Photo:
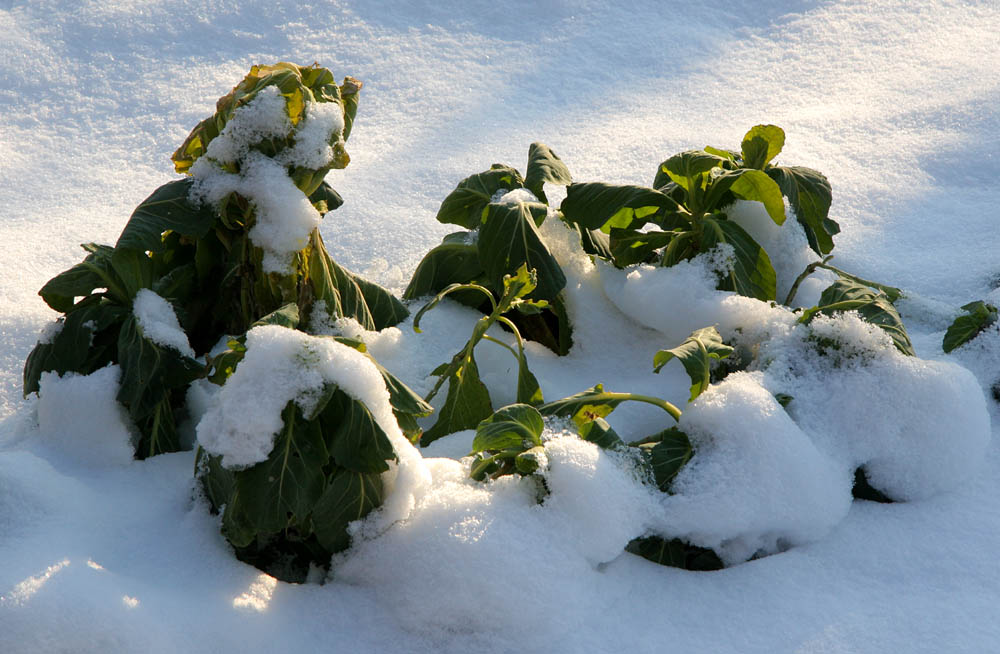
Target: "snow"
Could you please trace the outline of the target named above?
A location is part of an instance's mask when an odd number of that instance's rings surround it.
[[[197,179],[191,195],[195,201],[217,204],[230,194],[236,192],[251,200],[256,210],[256,221],[249,233],[252,242],[264,250],[264,269],[268,272],[288,272],[292,254],[306,246],[311,232],[320,224],[321,216],[291,179],[288,171],[296,167],[319,170],[332,161],[334,154],[331,142],[341,141],[344,128],[343,108],[339,102],[325,103],[307,101],[304,120],[294,130],[294,144],[273,158],[252,149],[265,139],[286,137],[293,129],[283,98],[275,86],[263,88],[249,103],[237,108],[219,135],[209,143],[205,154],[193,163],[190,173]],[[238,166],[239,173],[226,172],[226,164]]]
[[[196,356],[187,338],[170,303],[150,289],[140,289],[133,300],[133,311],[144,336],[158,345],[171,348],[185,356],[192,358]]]
[[[939,0],[863,2],[629,3],[356,2],[111,2],[74,5],[45,0],[1,9],[0,254],[0,652],[200,652],[341,650],[415,652],[711,651],[716,652],[985,652],[994,648],[1000,583],[994,548],[1000,528],[1000,442],[991,388],[1000,378],[1000,330],[992,328],[947,356],[939,348],[945,330],[960,306],[976,298],[996,303],[998,135],[1000,11],[994,3]],[[81,259],[78,242],[114,242],[132,209],[156,187],[175,178],[168,156],[252,65],[283,60],[319,64],[364,81],[348,167],[327,177],[347,202],[323,222],[283,172],[289,162],[267,160],[243,146],[258,135],[288,129],[279,98],[265,91],[209,153],[217,162],[241,160],[241,176],[227,176],[204,157],[207,201],[236,189],[255,200],[261,220],[253,236],[277,271],[317,224],[336,261],[400,292],[422,255],[455,228],[435,222],[438,204],[461,179],[499,161],[522,168],[528,144],[539,139],[557,150],[578,181],[649,184],[658,162],[678,151],[705,146],[737,147],[745,130],[759,122],[782,125],[788,137],[777,164],[816,167],[833,183],[837,267],[904,289],[900,309],[920,359],[899,355],[882,332],[848,314],[800,325],[789,311],[713,290],[710,262],[620,271],[590,261],[551,215],[539,229],[564,269],[576,346],[562,359],[529,342],[526,354],[549,400],[593,386],[665,397],[679,406],[698,453],[666,496],[638,483],[628,462],[559,432],[547,432],[546,501],[530,479],[473,483],[458,460],[470,450],[472,432],[454,433],[420,453],[399,435],[365,356],[312,345],[316,366],[297,377],[277,350],[302,348],[257,332],[239,376],[255,351],[282,380],[233,404],[232,425],[246,413],[245,432],[270,430],[264,415],[333,376],[366,396],[398,452],[385,507],[354,527],[355,546],[337,556],[325,584],[286,585],[237,560],[194,492],[192,451],[132,461],[129,423],[114,400],[119,371],[42,376],[40,396],[21,397],[22,363],[40,335],[59,328],[36,290]],[[447,300],[426,315],[417,335],[408,321],[375,335],[341,320],[329,330],[363,337],[372,356],[423,395],[434,384],[428,373],[462,347],[478,315]],[[652,355],[708,324],[759,355],[753,370],[732,375],[685,407],[688,380],[678,364],[652,374]],[[814,256],[791,213],[780,229],[754,203],[738,203],[735,218],[773,253],[780,297]],[[632,537],[660,531],[718,547],[732,567],[710,574],[667,569],[621,551]],[[329,158],[343,119],[332,105],[308,106],[292,154],[312,165]],[[475,354],[496,406],[513,401],[516,363],[507,350],[485,341]],[[179,352],[186,343],[167,304],[145,294],[135,311],[146,336]],[[673,424],[659,409],[626,403],[608,418],[625,439],[640,438]],[[197,383],[189,392],[191,431],[234,437],[244,429],[208,433],[227,391]],[[885,505],[849,500],[852,473],[861,464],[873,485],[906,502]],[[812,303],[831,277],[819,270],[801,286],[795,304]],[[794,398],[784,411],[772,397],[780,391]],[[840,349],[817,347],[815,334],[840,344]],[[561,189],[545,189],[554,206]],[[517,190],[504,201],[531,199]]]
[[[359,351],[328,338],[316,337],[284,327],[264,325],[249,330],[246,335],[246,355],[233,374],[214,398],[214,402],[202,417],[197,427],[199,443],[210,453],[221,456],[223,465],[230,468],[246,467],[265,460],[273,446],[273,441],[282,424],[281,413],[289,402],[294,402],[307,417],[314,412],[326,386],[333,385],[366,405],[384,431],[397,434],[395,441],[404,440],[396,425],[383,379],[371,360]]]

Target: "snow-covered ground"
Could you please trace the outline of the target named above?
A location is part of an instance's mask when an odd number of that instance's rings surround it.
[[[940,353],[941,336],[960,306],[974,299],[1000,300],[997,180],[1000,176],[1000,9],[995,2],[573,2],[212,2],[191,0],[80,2],[0,2],[0,540],[0,652],[232,652],[243,651],[500,652],[990,652],[1000,639],[995,610],[1000,597],[1000,442],[990,386],[1000,377],[1000,331],[993,331],[949,356]],[[565,359],[530,345],[531,366],[551,400],[593,385],[686,400],[686,384],[679,365],[651,374],[652,353],[706,324],[757,324],[773,362],[763,371],[733,375],[687,410],[682,420],[700,452],[669,499],[648,492],[612,457],[569,437],[550,443],[549,500],[538,506],[529,488],[511,478],[486,486],[468,482],[457,462],[428,455],[462,455],[470,434],[441,439],[404,484],[409,500],[361,529],[325,584],[287,585],[237,561],[194,491],[191,451],[131,461],[122,413],[114,404],[115,368],[83,377],[43,376],[42,398],[21,399],[21,371],[25,357],[54,315],[35,293],[49,278],[80,260],[79,242],[113,243],[135,205],[174,175],[169,154],[253,64],[281,60],[322,65],[365,82],[349,149],[352,164],[326,178],[347,201],[320,226],[331,255],[340,263],[400,293],[423,254],[453,229],[433,220],[439,203],[460,179],[500,161],[523,169],[529,142],[542,140],[558,153],[578,181],[649,184],[658,163],[677,151],[709,145],[733,148],[755,123],[777,123],[788,135],[780,161],[821,169],[833,185],[838,267],[905,289],[900,307],[920,360],[901,358],[878,333],[845,319],[821,324],[825,336],[863,342],[864,364],[828,369],[808,357],[786,314],[704,291],[681,313],[642,299],[677,296],[699,286],[698,270],[619,272],[594,267],[567,248],[557,253],[568,277],[578,345]],[[446,303],[426,316],[419,335],[408,324],[365,337],[374,356],[422,394],[432,386],[426,374],[461,346],[475,316]],[[696,573],[657,566],[621,550],[630,539],[656,527],[683,534],[737,561],[758,550],[781,552],[716,572]],[[862,461],[876,480],[912,501],[887,505],[849,501],[849,473]],[[497,405],[513,401],[509,353],[483,344],[479,362]],[[622,407],[611,418],[619,432],[636,438],[663,427],[664,414],[648,407]],[[770,396],[779,390],[796,396],[786,415]]]

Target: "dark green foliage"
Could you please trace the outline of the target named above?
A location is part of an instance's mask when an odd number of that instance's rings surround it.
[[[47,282],[39,293],[51,308],[64,314],[60,331],[46,343],[39,343],[25,361],[24,393],[37,392],[42,371],[90,373],[113,362],[122,365],[122,389],[118,396],[140,432],[135,455],[141,458],[181,447],[175,428],[188,384],[205,374],[205,365],[144,338],[132,313],[132,303],[139,290],[150,289],[169,301],[199,358],[226,334],[242,334],[261,318],[291,303],[304,315],[309,315],[318,300],[331,317],[349,316],[358,320],[366,329],[375,330],[396,324],[408,315],[401,302],[383,289],[346,271],[329,257],[318,231],[314,231],[307,247],[297,255],[289,275],[262,272],[262,253],[247,238],[255,219],[255,210],[248,200],[234,193],[214,207],[190,200],[193,178],[188,177],[163,184],[135,209],[114,247],[88,243],[85,260]],[[338,88],[327,69],[280,64],[270,67],[255,67],[237,88],[219,102],[216,115],[199,125],[173,157],[179,171],[187,171],[240,105],[250,101],[261,89],[274,84],[281,87],[292,123],[297,125],[307,102],[343,100],[351,88],[355,101],[360,84],[353,80]],[[288,172],[321,213],[337,208],[343,201],[322,178],[329,168],[314,171],[293,167]],[[267,142],[273,154],[294,142],[294,129],[283,142]],[[331,168],[347,165],[342,142]]]
[[[435,386],[425,399],[428,403],[447,380],[448,390],[445,402],[434,425],[424,433],[420,440],[421,446],[426,446],[438,438],[454,432],[475,427],[492,413],[493,409],[488,390],[481,380],[474,356],[475,347],[483,340],[488,340],[507,348],[518,361],[518,375],[517,398],[519,402],[536,405],[543,401],[542,392],[537,380],[528,367],[521,336],[517,326],[505,316],[513,311],[537,312],[548,306],[544,300],[528,300],[538,280],[533,269],[530,273],[523,263],[513,276],[505,276],[502,283],[503,292],[498,302],[494,301],[492,293],[478,284],[452,284],[440,292],[415,315],[413,326],[419,332],[419,324],[423,315],[451,293],[476,292],[485,296],[492,306],[492,311],[477,322],[467,343],[448,363],[443,364],[431,373],[439,378]],[[514,334],[517,342],[516,350],[486,334],[494,323],[502,324]]]
[[[832,236],[840,230],[836,223],[827,217],[831,202],[830,185],[822,174],[808,168],[775,166],[771,162],[784,146],[784,131],[773,125],[758,125],[746,133],[739,152],[710,148],[685,151],[667,159],[657,169],[652,188],[598,183],[571,184],[561,208],[566,220],[582,230],[599,230],[610,236],[609,253],[596,248],[593,252],[620,267],[659,260],[660,265],[671,266],[726,243],[734,248],[734,256],[720,273],[718,288],[765,301],[776,300],[775,270],[767,252],[726,215],[727,207],[737,199],[761,202],[774,222],[780,226],[785,220],[783,195],[788,199],[814,250],[824,255],[833,248]]]
[[[970,341],[990,326],[996,323],[998,315],[998,308],[982,301],[974,301],[963,306],[964,315],[960,315],[949,327],[943,339],[942,346],[944,352],[948,353]]]
[[[570,173],[564,163],[544,144],[532,143],[530,149],[526,177],[510,166],[496,164],[490,169],[464,179],[443,201],[437,215],[438,221],[458,225],[468,230],[447,236],[441,245],[431,250],[418,265],[403,297],[410,299],[437,295],[453,284],[480,286],[493,295],[490,303],[481,294],[458,290],[452,298],[488,314],[504,293],[503,280],[523,266],[535,272],[536,282],[529,299],[547,301],[546,305],[530,316],[518,311],[503,314],[525,338],[539,342],[560,354],[566,354],[571,346],[571,328],[563,304],[562,291],[567,281],[560,267],[537,231],[549,213],[542,187],[545,183],[565,185],[571,182]],[[528,188],[540,202],[492,203],[497,192]],[[596,251],[607,251],[606,239],[581,229],[581,239],[585,246]]]
[[[721,570],[724,566],[721,560],[712,550],[691,545],[679,539],[667,539],[657,536],[649,536],[632,540],[626,547],[626,551],[661,565],[695,571],[710,571]]]
[[[121,365],[121,384],[117,396],[139,431],[135,454],[139,458],[181,449],[177,430],[189,385],[201,377],[223,386],[246,356],[246,331],[264,324],[304,330],[305,317],[351,317],[371,331],[400,323],[409,314],[403,304],[384,289],[347,271],[330,258],[318,230],[313,230],[304,248],[293,254],[287,272],[264,271],[262,250],[248,237],[259,216],[251,200],[233,192],[213,206],[191,200],[194,178],[186,177],[160,186],[134,210],[115,246],[87,244],[85,260],[46,283],[39,293],[48,305],[63,315],[56,330],[28,356],[24,371],[24,394],[39,392],[39,378],[44,371],[90,373],[110,363]],[[389,438],[366,405],[329,384],[310,416],[290,401],[280,415],[283,425],[266,460],[239,471],[222,467],[220,458],[199,450],[197,473],[211,509],[222,512],[222,531],[240,558],[288,580],[302,581],[310,564],[326,566],[332,553],[348,546],[347,525],[382,504],[382,476],[396,456]],[[329,170],[346,166],[349,160],[343,144],[353,125],[361,83],[348,77],[338,87],[327,68],[279,63],[273,66],[254,66],[244,80],[216,104],[216,114],[199,123],[173,157],[177,172],[187,173],[242,105],[252,101],[263,88],[278,87],[291,126],[286,136],[265,138],[251,147],[256,152],[272,158],[296,143],[296,132],[313,102],[336,102],[342,107],[346,130],[330,135],[333,158],[317,170],[289,163],[284,171],[321,215],[339,207],[344,199],[323,179]],[[149,340],[133,311],[134,298],[146,288],[169,301],[197,359]],[[432,407],[376,362],[388,390],[393,412],[408,437],[420,437],[416,419],[430,414]],[[209,359],[206,354],[224,335],[230,335],[229,349]],[[364,343],[337,337],[337,342],[365,353]],[[227,172],[240,174],[241,161],[224,163]]]
[[[852,496],[857,499],[881,503],[893,503],[894,501],[888,496],[871,485],[867,479],[867,475],[863,467],[860,467],[855,470],[854,481],[852,488]]]
[[[849,279],[840,278],[822,293],[818,306],[805,310],[798,322],[808,323],[819,313],[830,315],[838,312],[855,311],[866,321],[876,325],[886,331],[891,337],[897,349],[905,355],[915,356],[910,340],[898,312],[885,294]]]

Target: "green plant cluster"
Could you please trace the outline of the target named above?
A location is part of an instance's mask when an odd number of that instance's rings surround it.
[[[525,174],[502,163],[463,179],[442,203],[436,219],[464,229],[445,237],[418,265],[402,299],[431,298],[412,320],[416,331],[424,314],[448,297],[482,312],[465,346],[431,373],[438,381],[423,399],[376,362],[402,433],[422,446],[455,431],[475,428],[469,476],[482,482],[513,473],[537,479],[544,500],[545,421],[563,420],[583,439],[631,457],[651,485],[668,494],[679,471],[696,454],[687,435],[676,427],[682,410],[664,399],[604,389],[601,383],[569,397],[547,402],[529,366],[523,341],[532,339],[563,355],[572,347],[572,328],[565,305],[566,277],[539,230],[545,220],[557,220],[576,234],[585,253],[619,267],[642,263],[672,266],[724,245],[733,252],[718,275],[717,288],[777,304],[773,257],[726,213],[736,199],[760,202],[777,226],[786,222],[786,199],[820,260],[808,265],[783,301],[790,306],[801,281],[820,268],[838,274],[817,305],[800,311],[799,322],[808,323],[818,315],[852,311],[888,333],[901,353],[914,353],[896,307],[900,290],[861,278],[829,265],[838,225],[828,216],[832,195],[828,180],[816,170],[773,163],[784,145],[784,131],[773,125],[757,125],[746,134],[738,151],[707,147],[672,155],[657,168],[652,187],[573,182],[567,166],[545,144],[531,144]],[[342,198],[325,180],[326,173],[350,162],[344,144],[353,127],[362,83],[348,76],[338,85],[326,68],[283,63],[255,67],[194,129],[173,156],[176,170],[188,176],[161,186],[136,208],[114,246],[87,243],[85,260],[46,283],[39,295],[61,315],[54,333],[37,344],[24,365],[24,395],[39,392],[43,372],[88,374],[112,363],[122,367],[118,398],[137,428],[137,459],[183,448],[178,425],[188,416],[187,389],[200,379],[225,387],[247,355],[246,332],[267,325],[311,333],[317,318],[354,318],[366,330],[379,331],[408,318],[408,308],[389,292],[334,263],[316,228],[282,272],[265,267],[265,254],[250,235],[261,214],[253,199],[234,191],[212,205],[193,200],[199,162],[234,117],[266,89],[282,97],[290,126],[285,134],[260,137],[250,151],[275,161],[294,148],[311,106],[335,102],[342,111],[343,129],[330,137],[331,157],[318,168],[287,162],[283,171],[321,215],[340,207]],[[286,579],[302,580],[311,565],[326,566],[331,554],[349,546],[347,525],[382,505],[382,476],[397,455],[370,407],[329,383],[308,413],[291,400],[280,413],[283,425],[266,460],[238,470],[224,466],[220,457],[198,448],[196,472],[211,509],[221,514],[221,530],[240,558]],[[691,379],[689,403],[725,374],[749,363],[710,326],[695,331],[681,344],[655,353],[651,362],[656,373],[676,358]],[[516,404],[496,409],[479,373],[474,350],[485,340],[505,347],[518,362]],[[132,308],[142,290],[153,291],[171,305],[195,356],[150,339]],[[663,564],[698,569],[720,568],[716,554],[662,534],[648,534],[630,543],[628,550]],[[673,419],[654,434],[626,443],[604,419],[627,400],[656,405]],[[945,337],[945,352],[961,345],[997,321],[996,307],[981,302],[969,304]],[[544,184],[568,186],[559,211],[548,206]],[[429,403],[447,383],[446,399],[426,432],[418,421],[434,411]],[[367,355],[364,343],[344,337],[323,336]],[[241,161],[213,162],[223,173],[241,175]],[[496,325],[514,335],[516,348],[487,332]],[[878,500],[859,469],[857,494]]]
[[[250,149],[273,158],[293,147],[312,103],[337,103],[343,112],[344,130],[331,136],[332,158],[319,169],[288,163],[286,173],[321,215],[342,205],[342,199],[324,179],[329,169],[345,167],[349,160],[343,144],[353,126],[361,83],[350,77],[338,85],[327,68],[279,63],[273,66],[256,66],[231,92],[218,101],[216,113],[197,125],[173,157],[176,170],[189,175],[161,186],[136,208],[114,246],[87,244],[85,260],[46,283],[39,293],[49,306],[61,313],[57,334],[33,348],[24,368],[24,394],[38,392],[42,372],[87,374],[112,363],[122,368],[118,398],[137,427],[136,458],[142,458],[183,448],[177,425],[187,416],[186,391],[193,381],[206,378],[223,386],[244,356],[243,335],[255,325],[268,324],[309,331],[303,319],[318,310],[330,318],[351,317],[371,331],[398,324],[409,315],[405,306],[389,292],[341,267],[329,255],[317,228],[284,273],[265,271],[262,251],[249,236],[259,216],[253,201],[233,192],[213,206],[192,200],[192,168],[241,107],[253,101],[263,89],[275,87],[284,100],[291,129],[284,136],[263,138]],[[295,577],[306,560],[326,565],[331,553],[346,546],[346,524],[381,504],[380,474],[396,456],[367,406],[330,387],[314,414],[306,416],[291,403],[282,414],[284,427],[268,460],[244,470],[228,470],[213,456],[200,456],[199,474],[213,510],[224,510],[221,529],[243,558],[267,568],[298,561],[278,574]],[[150,289],[170,303],[196,356],[192,357],[147,338],[131,304],[141,289]],[[397,418],[410,434],[420,434],[415,420],[432,409],[383,368]],[[240,174],[240,161],[223,164],[227,173]],[[210,357],[217,343],[229,341],[228,351]]]

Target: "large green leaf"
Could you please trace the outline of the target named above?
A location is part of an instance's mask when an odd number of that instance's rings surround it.
[[[258,534],[277,533],[293,524],[305,525],[314,506],[323,494],[326,484],[323,468],[329,457],[324,441],[324,435],[318,421],[306,421],[295,403],[290,401],[282,412],[283,427],[275,437],[274,446],[267,459],[247,469],[236,472],[235,492],[230,502],[238,503]]]
[[[114,272],[112,265],[112,256],[114,249],[109,246],[90,243],[82,246],[88,253],[84,261],[61,273],[47,282],[38,293],[52,309],[65,313],[72,309],[75,297],[88,296],[97,288],[107,288],[110,295],[122,303],[128,302],[127,292],[122,287]]]
[[[785,133],[780,127],[773,125],[756,125],[746,133],[741,144],[741,151],[744,167],[761,170],[780,153],[784,145]]]
[[[609,234],[612,228],[637,228],[646,223],[654,220],[656,216],[668,213],[676,213],[679,209],[677,202],[665,194],[651,188],[628,185],[614,185],[599,182],[591,183],[571,184],[567,189],[567,195],[560,207],[565,219],[589,230],[599,230]]]
[[[886,331],[891,337],[897,349],[905,355],[916,356],[898,311],[883,293],[874,291],[870,288],[851,280],[840,278],[822,293],[818,306],[805,310],[798,322],[809,323],[817,313],[832,315],[838,312],[857,311],[863,320],[876,325]]]
[[[39,378],[43,372],[53,371],[61,375],[67,372],[89,374],[117,360],[116,347],[118,326],[128,315],[128,310],[123,306],[95,295],[82,300],[62,320],[58,332],[46,342],[37,343],[26,360],[23,373],[23,392],[25,396],[39,390]]]
[[[352,273],[348,273],[352,278],[355,284],[360,291],[367,306],[376,331],[397,325],[408,317],[409,312],[398,298],[381,286]]]
[[[597,418],[582,425],[579,429],[579,434],[580,438],[586,441],[594,443],[603,449],[617,450],[626,448],[625,444],[621,438],[604,418]]]
[[[390,397],[390,404],[394,411],[414,416],[421,417],[429,415],[433,412],[433,407],[426,402],[409,387],[376,361],[371,359],[382,376]]]
[[[786,218],[782,194],[778,185],[766,174],[759,170],[744,169],[731,173],[736,177],[729,189],[731,193],[744,200],[761,202],[771,218],[777,225],[782,225]]]
[[[729,263],[720,280],[719,289],[734,291],[741,295],[758,299],[765,302],[776,300],[776,274],[766,251],[736,223],[718,216],[707,216],[702,219],[701,250],[707,252],[721,243],[729,243],[734,249],[734,257]]]
[[[146,338],[134,315],[130,315],[124,321],[119,333],[117,359],[121,366],[122,374],[117,399],[128,409],[132,419],[138,421],[152,414],[158,407],[169,390],[184,388],[204,373],[204,365],[180,353],[172,348],[162,346]]]
[[[701,150],[692,150],[679,153],[671,157],[661,165],[661,170],[667,174],[672,181],[688,191],[692,191],[692,186],[698,177],[714,168],[722,166],[729,159]]]
[[[519,172],[515,169],[495,163],[490,170],[469,177],[461,181],[456,188],[443,201],[436,217],[439,222],[456,224],[468,229],[475,229],[480,225],[483,210],[490,202],[495,193],[502,189],[511,190],[524,187],[524,181]]]
[[[194,238],[200,238],[206,235],[215,223],[215,213],[211,206],[204,204],[196,204],[189,199],[190,188],[195,182],[194,178],[189,177],[170,182],[158,188],[135,209],[117,242],[116,248],[127,248],[140,251],[162,252],[164,248],[162,237],[163,233],[169,230]]]
[[[472,453],[504,450],[512,448],[529,449],[534,446],[542,445],[541,436],[544,426],[543,417],[535,407],[525,404],[513,404],[500,409],[478,424],[472,446]]]
[[[810,247],[820,255],[828,254],[834,247],[833,236],[840,232],[840,227],[834,220],[827,218],[832,201],[832,191],[829,182],[821,172],[805,167],[767,167],[766,173],[776,182],[795,213],[806,234]]]
[[[633,264],[647,262],[651,260],[657,251],[668,245],[675,237],[677,233],[653,230],[641,232],[629,229],[612,229],[610,237],[610,247],[615,265],[619,267],[625,267]]]
[[[640,448],[646,457],[651,469],[655,483],[661,491],[668,492],[671,483],[682,467],[691,459],[693,452],[688,436],[676,427],[672,427],[651,438],[657,441],[641,445]]]
[[[483,268],[479,258],[477,245],[473,243],[452,241],[443,243],[429,251],[418,265],[403,295],[404,299],[411,299],[435,294],[453,283],[468,283],[482,276]]]
[[[111,257],[112,268],[121,285],[131,301],[140,289],[148,289],[152,287],[154,278],[153,263],[149,256],[143,251],[120,247],[116,247]]]
[[[708,388],[710,382],[711,360],[720,360],[731,354],[735,350],[731,346],[725,345],[716,327],[710,326],[695,331],[678,347],[658,351],[654,357],[654,372],[659,372],[669,361],[675,357],[681,361],[691,381],[689,401],[692,401]]]
[[[947,353],[968,342],[998,320],[998,308],[982,301],[976,301],[965,305],[961,309],[967,313],[956,318],[947,330],[942,343],[943,351]]]
[[[356,472],[383,472],[389,469],[388,461],[395,460],[396,456],[390,441],[365,404],[349,396],[341,390],[336,390],[320,415],[324,435],[330,455],[338,466]]]
[[[383,288],[356,276],[340,266],[328,256],[318,230],[314,230],[311,237],[312,246],[309,255],[309,276],[314,296],[324,302],[328,313],[332,318],[347,317],[355,318],[365,329],[375,331],[397,324],[407,317],[408,312],[401,302]]]
[[[420,439],[420,445],[424,447],[441,437],[462,430],[475,428],[481,421],[491,415],[493,411],[488,390],[479,377],[479,371],[471,351],[464,350],[459,355],[459,364],[449,376],[447,397],[444,404],[438,413],[438,419],[432,427],[423,433]]]
[[[573,182],[568,168],[562,161],[549,147],[541,143],[535,142],[529,146],[528,162],[524,179],[524,186],[542,201],[546,202],[543,190],[543,184],[548,183],[560,185],[567,185]]]
[[[346,529],[350,523],[363,518],[382,504],[384,491],[381,476],[375,473],[360,473],[338,468],[330,477],[325,490],[313,508],[312,517],[313,530],[320,544],[329,552],[337,552],[346,549],[350,544],[350,537]]]
[[[521,266],[536,270],[537,283],[532,298],[553,301],[565,286],[567,280],[558,263],[549,251],[538,232],[533,215],[533,210],[544,205],[520,202],[513,204],[489,204],[477,244],[480,261],[487,277],[496,289],[503,288],[503,276],[512,274]]]

